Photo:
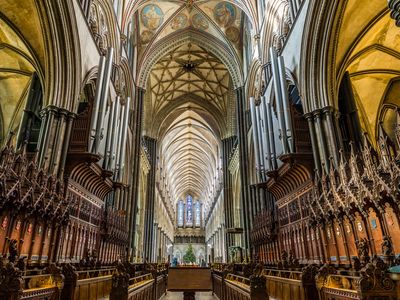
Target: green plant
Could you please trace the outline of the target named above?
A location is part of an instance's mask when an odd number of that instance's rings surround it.
[[[193,248],[191,244],[189,244],[188,248],[183,258],[184,263],[195,263],[196,261],[196,257],[193,251]]]

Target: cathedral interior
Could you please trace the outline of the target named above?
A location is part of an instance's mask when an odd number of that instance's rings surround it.
[[[0,299],[59,300],[109,299],[136,300],[181,299],[260,300],[264,299],[377,300],[400,300],[400,0],[57,0],[0,0]]]

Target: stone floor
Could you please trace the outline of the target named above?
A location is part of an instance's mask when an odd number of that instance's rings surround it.
[[[168,292],[166,293],[168,294],[163,297],[159,299],[161,300],[183,300],[183,293],[175,292]],[[211,292],[198,292],[200,293],[196,293],[196,300],[218,300],[218,298],[213,296]]]

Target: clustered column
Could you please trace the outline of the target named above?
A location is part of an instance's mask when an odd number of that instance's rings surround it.
[[[131,250],[130,260],[133,261],[135,256],[133,252],[135,239],[134,240],[135,235],[136,227],[135,229],[137,212],[136,212],[138,197],[139,175],[140,157],[141,137],[142,133],[143,101],[145,90],[141,88],[136,88],[136,102],[134,120],[134,138],[133,149],[131,158],[133,162],[133,174],[137,174],[132,179],[132,201],[130,201],[129,213],[128,215],[130,219],[128,223],[129,225],[128,229],[129,235],[129,243]]]
[[[154,217],[155,195],[155,188],[156,162],[156,151],[157,143],[155,139],[149,137],[145,137],[145,141],[147,145],[150,163],[150,169],[148,174],[147,187],[145,209],[144,232],[144,257],[150,259],[148,260],[154,259],[157,255],[152,255],[152,251],[154,246],[153,242],[155,239],[155,232],[153,231]]]

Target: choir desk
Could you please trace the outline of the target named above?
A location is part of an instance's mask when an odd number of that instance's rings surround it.
[[[194,267],[170,267],[168,271],[168,277],[167,290],[175,292],[184,292],[184,300],[195,300],[195,292],[212,291],[212,277],[210,268]]]

